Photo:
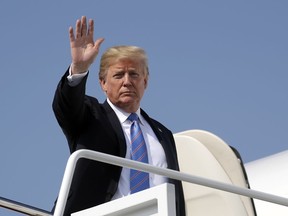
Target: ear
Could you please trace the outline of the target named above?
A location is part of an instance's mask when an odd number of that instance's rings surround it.
[[[147,75],[144,79],[144,84],[145,90],[147,88],[148,84],[148,77]]]
[[[106,92],[107,92],[107,87],[105,79],[101,79],[103,80],[99,80],[99,82],[103,91]]]

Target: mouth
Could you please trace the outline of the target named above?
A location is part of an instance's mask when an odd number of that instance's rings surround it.
[[[132,91],[124,91],[126,92],[122,92],[121,95],[132,95],[136,94]]]
[[[124,100],[124,98],[129,99],[127,98],[132,99],[134,100],[136,96],[134,95],[136,95],[135,92],[130,91],[126,91],[122,93],[121,94],[120,98],[121,96]]]
[[[135,94],[135,92],[133,91],[124,91],[120,94]]]

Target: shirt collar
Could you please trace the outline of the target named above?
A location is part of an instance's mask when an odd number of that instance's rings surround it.
[[[114,105],[109,99],[108,97],[107,100],[108,103],[114,111],[118,118],[121,124],[125,122],[131,113],[128,113],[123,110],[120,108]],[[141,124],[144,125],[144,121],[142,115],[141,117],[140,106],[135,113],[138,115],[139,119]]]

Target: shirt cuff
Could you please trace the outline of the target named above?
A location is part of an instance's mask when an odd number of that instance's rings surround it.
[[[69,75],[67,77],[68,82],[69,86],[74,87],[72,86],[77,86],[88,73],[88,71],[85,72],[80,74],[72,74],[71,67],[69,69]]]

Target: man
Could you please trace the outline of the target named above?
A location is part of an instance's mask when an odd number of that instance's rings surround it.
[[[107,97],[106,101],[102,104],[95,98],[85,95],[85,86],[89,68],[97,56],[100,46],[104,39],[100,38],[94,42],[93,36],[94,32],[94,22],[90,19],[87,27],[85,15],[76,24],[75,33],[71,26],[69,30],[72,63],[58,85],[53,102],[53,109],[57,119],[67,139],[71,153],[79,149],[88,149],[126,158],[132,158],[132,150],[134,143],[132,125],[137,125],[142,138],[141,146],[145,148],[146,163],[161,167],[179,170],[177,159],[175,144],[171,131],[155,120],[149,117],[140,107],[140,102],[147,87],[149,74],[146,54],[141,48],[133,46],[119,46],[108,49],[103,55],[100,62],[99,81],[101,86]],[[74,212],[98,205],[130,194],[135,192],[130,188],[133,183],[129,181],[132,170],[89,160],[81,159],[77,165],[70,190],[64,215],[69,215]],[[139,171],[137,172],[147,176],[145,180],[146,184],[140,190],[167,182],[174,183],[176,190],[176,200],[177,216],[185,215],[185,209],[183,193],[181,182],[168,179],[164,177],[151,174],[147,175]],[[136,116],[136,120],[129,119],[131,115]]]

